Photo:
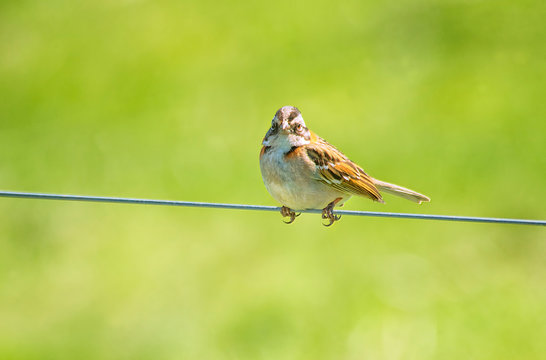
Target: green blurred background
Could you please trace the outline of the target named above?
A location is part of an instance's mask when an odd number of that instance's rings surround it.
[[[407,186],[432,197],[432,203],[419,206],[387,195],[385,205],[354,197],[345,208],[363,210],[545,219],[546,215],[546,3],[542,1],[354,1],[198,2],[126,0],[122,1],[0,1],[0,189],[8,190],[277,205],[263,187],[258,164],[259,145],[277,108],[284,105],[298,105],[309,127],[342,150],[373,176]],[[539,227],[346,217],[329,229],[320,225],[319,215],[304,214],[288,227],[276,213],[43,201],[0,198],[0,359],[543,359],[546,352],[546,231]]]

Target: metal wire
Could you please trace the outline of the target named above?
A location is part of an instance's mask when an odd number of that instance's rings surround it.
[[[120,203],[150,205],[182,206],[187,207],[213,208],[262,211],[280,211],[279,207],[270,206],[239,204],[211,203],[203,202],[179,201],[129,198],[89,196],[57,194],[34,193],[5,191],[0,191],[0,197],[21,198],[57,200],[114,203]],[[343,215],[397,218],[451,221],[465,222],[534,225],[546,226],[546,220],[511,219],[501,218],[477,217],[440,215],[379,212],[366,211],[334,210],[334,214]],[[311,209],[307,210],[301,210],[302,213],[322,213],[322,210],[316,209]]]

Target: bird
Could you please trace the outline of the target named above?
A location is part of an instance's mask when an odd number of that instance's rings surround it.
[[[362,196],[384,204],[381,192],[387,193],[401,197],[419,204],[430,201],[429,197],[409,189],[373,178],[335,147],[313,132],[307,127],[299,109],[293,106],[283,106],[275,113],[269,129],[263,139],[260,154],[260,169],[266,189],[282,206],[280,212],[283,218],[290,218],[284,223],[291,224],[299,214],[297,210],[322,209],[323,225],[328,226],[339,220],[341,216],[334,214],[334,207],[341,206],[354,195]]]

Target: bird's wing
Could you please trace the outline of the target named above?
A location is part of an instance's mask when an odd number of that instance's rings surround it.
[[[364,172],[358,165],[354,163],[332,145],[313,133],[309,144],[305,145],[308,157],[316,166],[317,180],[321,181],[330,186],[342,192],[363,196],[379,202],[383,202],[382,198],[371,177]]]

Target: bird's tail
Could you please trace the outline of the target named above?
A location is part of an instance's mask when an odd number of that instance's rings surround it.
[[[419,204],[422,202],[429,202],[431,199],[424,195],[403,187],[393,184],[385,182],[376,179],[372,179],[377,188],[381,191],[383,191],[393,195],[401,197]]]

